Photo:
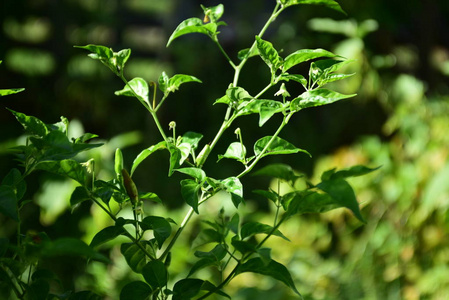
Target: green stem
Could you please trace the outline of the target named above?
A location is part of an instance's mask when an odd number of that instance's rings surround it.
[[[226,59],[229,63],[235,70],[236,66],[232,60],[228,55],[224,49],[222,47],[218,40],[217,36],[213,37],[215,38],[212,38],[213,40],[220,50],[225,57]]]

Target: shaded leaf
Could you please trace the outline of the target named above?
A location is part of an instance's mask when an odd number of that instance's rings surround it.
[[[16,221],[19,221],[18,213],[17,200],[15,192],[13,187],[6,185],[1,185],[0,188],[0,212]]]
[[[295,180],[301,176],[299,176],[295,175],[294,171],[291,167],[291,166],[284,164],[279,163],[275,164],[271,164],[264,167],[256,171],[251,175],[256,176],[268,176],[294,183]]]
[[[199,195],[198,195],[201,185],[194,181],[189,179],[186,179],[181,181],[181,193],[184,200],[187,204],[193,208],[196,213],[199,213],[198,209]]]
[[[60,256],[80,256],[91,259],[100,261],[105,263],[109,263],[109,259],[103,255],[97,252],[82,241],[78,239],[74,238],[62,238],[54,241],[49,242],[45,244],[42,254],[47,257]]]
[[[68,160],[54,161],[47,161],[41,162],[37,164],[36,169],[42,170],[54,173],[60,175],[68,177],[78,182],[85,187],[87,180],[87,173],[86,168],[82,166],[78,161],[72,160],[66,159]]]
[[[243,186],[240,181],[237,177],[230,177],[221,181],[224,187],[225,191],[226,191],[231,194],[231,199],[235,207],[238,208],[238,206],[243,200]]]
[[[238,266],[235,275],[241,274],[245,272],[251,272],[269,276],[277,280],[282,282],[293,290],[297,295],[301,296],[296,288],[292,278],[289,272],[285,266],[273,260],[272,260],[267,264],[260,258],[253,258],[242,264]]]
[[[203,10],[205,15],[209,18],[210,22],[217,22],[222,16],[224,12],[224,8],[223,4],[218,4],[217,6],[209,7],[204,7],[202,4],[201,6]]]
[[[150,286],[144,282],[140,281],[134,281],[125,285],[122,289],[120,293],[120,300],[144,300],[148,298],[151,294],[152,290]]]
[[[77,186],[71,195],[70,200],[70,205],[72,208],[81,203],[85,201],[90,200],[90,196],[89,193],[86,188],[82,186]]]
[[[270,234],[283,238],[284,240],[291,241],[286,237],[278,230],[272,230],[274,229],[271,225],[264,224],[257,222],[248,222],[241,227],[241,232],[240,230],[241,238],[244,239],[250,237],[256,234]]]
[[[149,230],[149,229],[153,230],[153,232],[154,236],[157,241],[159,249],[161,248],[163,244],[166,240],[171,234],[171,226],[170,224],[165,218],[157,216],[148,216],[143,219],[141,223],[141,228],[144,230]]]
[[[142,270],[142,274],[144,277],[146,282],[154,289],[160,288],[164,287],[167,283],[168,278],[168,274],[165,266],[164,263],[159,260],[154,260],[149,262],[144,266]]]
[[[191,149],[196,149],[198,146],[199,141],[203,138],[203,135],[199,133],[188,131],[190,132],[186,132],[182,137],[182,143],[186,143],[191,145]]]
[[[321,193],[313,192],[305,191],[307,192],[294,192],[286,194],[282,196],[282,204],[286,212],[285,217],[290,217],[297,214],[312,213],[321,213],[329,211],[336,208],[342,207],[341,203],[338,203],[329,195],[325,193]]]
[[[45,136],[48,132],[47,126],[39,119],[33,116],[28,116],[22,113],[14,111],[10,109],[8,109],[16,118],[19,122],[24,128],[27,134],[31,135],[35,135],[41,137]]]
[[[128,264],[134,272],[138,273],[142,273],[142,269],[146,264],[146,256],[145,254],[140,247],[133,243],[122,243],[120,249],[122,254],[125,258]],[[144,247],[145,247],[144,243],[139,243]]]
[[[119,236],[125,233],[125,229],[121,226],[114,225],[116,226],[110,226],[105,228],[101,230],[95,235],[90,244],[90,247],[96,247],[104,243],[114,239]]]
[[[331,179],[335,179],[351,177],[355,177],[364,175],[372,172],[379,169],[381,167],[373,168],[369,168],[365,166],[361,165],[357,165],[351,167],[347,169],[341,170],[336,172],[331,175]]]

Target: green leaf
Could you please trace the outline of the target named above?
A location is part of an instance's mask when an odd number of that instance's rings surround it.
[[[258,36],[256,36],[256,45],[258,49],[259,54],[263,61],[268,65],[270,69],[272,74],[274,74],[276,70],[282,66],[283,65],[283,61],[276,50],[271,43],[262,39]]]
[[[144,277],[146,282],[154,289],[160,288],[164,287],[167,283],[168,279],[168,274],[165,266],[164,263],[159,260],[154,260],[149,262],[143,267],[142,274]]]
[[[75,180],[82,185],[85,186],[87,182],[87,173],[86,168],[76,161],[67,159],[68,160],[54,161],[47,161],[41,162],[37,164],[36,169],[51,172],[60,175],[68,177]]]
[[[184,279],[180,280],[174,285],[173,290],[174,295],[173,296],[173,300],[189,300],[193,297],[197,295],[200,291],[203,284],[203,280],[187,278],[188,279]]]
[[[259,114],[260,118],[259,119],[259,126],[261,127],[275,114],[284,111],[285,109],[284,105],[280,102],[271,100],[263,100],[260,107]]]
[[[212,250],[208,252],[198,251],[195,252],[194,255],[199,258],[203,258],[219,262],[226,256],[227,252],[226,248],[224,245],[220,244],[217,244]]]
[[[183,157],[183,152],[182,154],[181,149],[170,143],[168,148],[170,153],[170,159],[169,172],[168,176],[171,176],[176,169],[181,165]]]
[[[109,59],[113,57],[113,53],[112,49],[109,48],[101,45],[97,45],[89,44],[90,45],[82,46],[73,46],[76,48],[84,49],[88,50],[93,53],[88,55],[90,56],[89,57],[100,60],[109,61]]]
[[[277,229],[273,231],[273,227],[269,225],[260,223],[258,222],[248,222],[242,226],[240,233],[241,234],[241,238],[244,239],[248,237],[250,237],[256,234],[270,234],[270,233],[274,235],[283,238],[284,240],[291,241],[286,237],[278,230]]]
[[[61,256],[81,256],[85,257],[89,259],[97,260],[105,263],[109,263],[109,259],[103,255],[97,252],[82,241],[78,239],[74,238],[62,238],[45,244],[44,248],[42,252],[44,256],[48,257]]]
[[[125,229],[121,226],[114,225],[116,226],[110,226],[103,229],[96,234],[92,240],[90,244],[90,247],[94,248],[104,243],[114,239],[119,236],[125,233]]]
[[[269,276],[277,280],[282,282],[289,287],[298,295],[302,298],[301,294],[300,294],[296,288],[292,278],[287,268],[283,265],[273,260],[272,260],[267,264],[260,258],[254,258],[249,260],[245,263],[238,266],[235,275],[238,275],[247,272],[251,272]]]
[[[5,96],[18,93],[23,91],[26,89],[24,88],[18,88],[14,89],[0,89],[0,96]]]
[[[171,226],[170,224],[165,218],[157,216],[148,216],[143,219],[141,223],[141,226],[143,230],[147,230],[151,229],[158,244],[160,250],[162,246],[165,241],[170,237],[171,233]]]
[[[307,192],[294,192],[283,195],[281,200],[285,210],[287,211],[285,217],[290,217],[297,214],[314,213],[321,213],[329,211],[343,206],[332,198],[332,197],[325,193],[322,193],[306,191]]]
[[[330,179],[337,179],[351,177],[355,177],[365,175],[374,171],[378,170],[380,167],[374,168],[369,168],[365,166],[361,165],[356,165],[346,169],[335,172],[331,175]]]
[[[4,178],[1,183],[1,185],[5,185],[9,186],[13,188],[16,196],[17,201],[20,201],[23,197],[26,191],[27,187],[26,183],[19,170],[15,168],[14,168],[9,171],[9,172]]]
[[[27,287],[26,292],[27,298],[25,299],[35,300],[44,299],[48,299],[50,288],[49,284],[46,280],[42,279],[39,279],[34,281]]]
[[[138,155],[134,160],[133,163],[131,170],[131,176],[132,176],[135,170],[143,160],[144,160],[150,155],[156,151],[159,150],[163,149],[167,149],[166,142],[164,141],[162,141],[157,144],[149,147],[150,148],[145,149],[140,153]]]
[[[68,299],[69,300],[102,300],[103,298],[96,294],[90,291],[81,291],[72,294],[71,293]]]
[[[262,157],[269,155],[290,154],[301,152],[305,153],[311,156],[306,150],[301,149],[297,148],[293,145],[283,139],[275,136],[273,140],[266,150]],[[258,140],[254,145],[254,152],[256,156],[260,155],[264,149],[273,137],[271,136],[267,136]]]
[[[181,193],[183,198],[186,203],[192,207],[197,214],[199,213],[198,209],[199,195],[198,195],[201,185],[194,181],[190,179],[186,179],[181,181]]]
[[[137,77],[132,79],[132,80],[128,82],[123,89],[115,92],[115,95],[119,96],[120,95],[132,97],[137,97],[139,101],[140,101],[148,107],[150,107],[149,100],[149,87],[147,82],[142,78]]]
[[[223,158],[234,159],[243,163],[244,164],[246,163],[245,159],[246,155],[246,149],[245,147],[242,143],[238,142],[232,142],[228,147],[224,155],[219,155],[218,157],[218,161],[222,159]]]
[[[222,16],[224,12],[224,8],[223,4],[218,4],[217,6],[209,7],[204,7],[202,4],[201,6],[203,10],[205,15],[210,19],[210,22],[217,22]]]
[[[346,15],[346,14],[339,4],[336,1],[332,0],[287,0],[283,2],[285,2],[285,6],[289,6],[303,4],[323,5],[329,8],[340,12]]]
[[[205,258],[204,258],[195,262],[193,266],[191,268],[187,276],[188,277],[192,276],[195,273],[200,270],[210,266],[217,266],[217,262],[213,260]]]
[[[117,53],[113,53],[113,57],[115,60],[115,64],[117,68],[120,72],[123,72],[124,67],[131,54],[131,49],[123,49]]]
[[[270,200],[274,203],[276,204],[278,201],[280,197],[278,193],[275,192],[270,189],[270,191],[262,190],[253,190],[253,193],[258,194]]]
[[[202,83],[202,81],[194,76],[181,74],[177,74],[175,75],[169,79],[167,87],[165,93],[168,93],[176,91],[180,86],[181,84],[189,82],[195,82]]]
[[[82,186],[77,186],[71,195],[70,200],[70,206],[73,208],[79,204],[85,201],[90,200],[90,196],[86,188]]]
[[[120,248],[121,252],[128,264],[134,272],[138,273],[142,273],[142,269],[146,264],[146,256],[142,249],[134,243],[123,243]],[[145,247],[145,243],[139,242],[142,247]]]
[[[318,184],[317,187],[326,193],[333,198],[333,200],[341,206],[345,207],[352,211],[356,218],[360,220],[361,222],[366,223],[366,222],[361,214],[357,200],[354,192],[352,188],[349,183],[344,180],[340,178],[335,179],[325,180]]]
[[[8,109],[16,118],[19,122],[24,128],[27,134],[31,135],[35,135],[41,137],[45,136],[48,132],[47,126],[39,119],[33,116],[28,116],[22,113],[14,111],[10,109]]]
[[[152,292],[152,290],[150,286],[144,282],[140,281],[134,281],[125,285],[122,289],[120,293],[120,300],[143,300],[148,299]]]
[[[357,94],[344,95],[337,92],[325,89],[314,89],[316,90],[307,91],[302,94],[298,97],[292,100],[290,106],[292,111],[298,111],[305,108],[312,107],[320,106],[330,104],[343,99],[353,97]]]
[[[1,185],[0,188],[0,212],[6,216],[7,216],[18,222],[19,220],[18,213],[17,200],[15,192],[13,187],[6,185]]]
[[[238,57],[240,60],[244,60],[242,59],[253,57],[259,54],[258,51],[257,47],[256,46],[250,54],[249,50],[250,52],[250,48],[243,49],[238,52]]]
[[[4,237],[0,238],[0,260],[4,256],[9,246],[9,242],[8,238],[2,238]]]
[[[193,167],[190,167],[186,168],[182,168],[174,170],[187,175],[188,175],[196,179],[198,182],[203,183],[206,179],[206,174],[202,169]]]
[[[309,60],[318,58],[327,57],[337,57],[337,55],[333,54],[333,53],[323,49],[301,49],[287,56],[284,61],[283,70],[284,72],[297,65],[303,62],[309,61]]]
[[[279,76],[279,80],[285,81],[288,82],[291,80],[298,82],[305,88],[307,85],[307,80],[304,76],[297,74],[292,74],[284,73]]]
[[[182,143],[186,143],[191,145],[191,149],[196,149],[198,146],[199,141],[203,138],[203,135],[199,133],[188,131],[190,132],[186,132],[182,137],[181,141]]]
[[[288,165],[279,163],[277,164],[271,164],[264,167],[258,170],[251,175],[256,176],[268,176],[276,178],[287,181],[288,182],[294,183],[295,180],[301,176],[299,176],[295,175],[294,170]]]
[[[238,206],[243,200],[243,186],[240,181],[237,177],[230,177],[221,181],[224,187],[225,191],[226,191],[231,194],[231,199],[235,207],[238,208]]]
[[[144,200],[149,200],[153,201],[157,203],[162,203],[162,201],[157,194],[150,192],[142,194],[139,195],[139,199]]]
[[[197,18],[189,18],[180,23],[174,31],[168,40],[167,47],[170,45],[173,40],[183,35],[191,33],[200,33],[205,34],[209,36],[212,36],[216,34],[217,24],[214,23],[204,24],[201,19]]]
[[[240,103],[245,100],[250,100],[254,98],[244,89],[240,87],[230,87],[232,88],[228,88],[226,92],[226,96],[233,102]]]
[[[163,71],[160,76],[158,80],[159,85],[159,89],[165,94],[167,93],[167,88],[169,84],[169,78],[165,71]]]

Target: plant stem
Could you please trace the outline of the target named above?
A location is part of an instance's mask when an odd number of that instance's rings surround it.
[[[220,50],[225,57],[226,59],[229,63],[235,70],[236,66],[234,63],[223,48],[222,47],[218,40],[217,36],[216,35],[214,39],[213,37],[213,40]]]

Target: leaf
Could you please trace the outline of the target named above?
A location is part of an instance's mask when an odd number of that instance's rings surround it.
[[[201,185],[194,181],[190,179],[186,179],[181,181],[181,193],[184,200],[188,205],[192,207],[197,214],[199,214],[198,207],[199,197],[198,193],[200,189]]]
[[[240,103],[244,100],[250,100],[254,98],[244,89],[240,87],[230,87],[232,88],[228,88],[226,92],[226,96],[233,102]]]
[[[151,229],[158,244],[160,250],[162,246],[166,239],[170,237],[171,233],[171,226],[170,224],[165,218],[157,216],[148,216],[143,219],[141,223],[141,226],[143,230],[147,230]]]
[[[260,258],[254,258],[249,260],[243,264],[238,266],[235,274],[236,276],[243,273],[247,272],[251,272],[269,276],[277,280],[282,282],[289,287],[298,295],[302,298],[301,294],[300,294],[296,288],[292,278],[289,272],[285,266],[273,260],[272,260],[267,264]]]
[[[47,257],[62,256],[80,256],[99,261],[106,263],[109,263],[109,259],[103,255],[97,252],[82,241],[78,239],[74,238],[61,238],[45,244],[44,248],[42,251],[43,255]]]
[[[14,89],[0,89],[0,96],[5,96],[18,93],[23,91],[26,89],[24,88],[18,88]]]
[[[145,254],[140,247],[133,243],[122,243],[120,249],[121,252],[128,264],[134,272],[138,273],[142,273],[142,269],[146,264],[146,256]],[[146,246],[141,242],[139,242],[142,247]]]
[[[294,192],[286,194],[282,196],[282,203],[286,212],[285,218],[287,218],[297,214],[314,213],[321,213],[329,211],[343,206],[332,198],[332,197],[325,193],[322,193],[306,191],[307,192]]]
[[[165,266],[164,263],[159,260],[154,260],[149,262],[143,267],[142,274],[143,275],[146,282],[154,289],[160,288],[164,287],[167,283],[168,279],[168,274]]]
[[[242,226],[240,233],[241,235],[241,239],[244,239],[252,236],[256,234],[272,234],[279,237],[283,238],[284,240],[291,241],[286,237],[278,230],[277,229],[273,231],[273,227],[269,225],[260,223],[258,222],[248,222]]]
[[[128,60],[131,54],[131,49],[123,49],[116,53],[113,53],[113,57],[115,58],[115,64],[117,68],[120,72],[124,72],[123,71],[125,64]]]
[[[134,160],[133,163],[131,170],[131,176],[132,176],[135,170],[143,160],[144,160],[150,155],[156,151],[159,150],[163,149],[167,149],[166,142],[164,141],[162,141],[157,144],[149,147],[146,149],[145,149],[140,153],[138,155]]]
[[[256,45],[258,49],[259,54],[263,61],[268,65],[270,69],[272,74],[274,74],[276,70],[282,66],[283,62],[282,58],[279,55],[277,51],[270,42],[266,41],[262,39],[258,36],[256,36]]]
[[[203,258],[218,262],[219,262],[226,256],[227,252],[227,251],[224,245],[220,244],[217,244],[212,250],[208,252],[198,251],[195,252],[194,255],[199,258]]]
[[[276,204],[278,200],[280,197],[277,193],[271,190],[270,191],[262,190],[253,190],[252,192],[256,194],[260,195],[270,200],[274,203]]]
[[[305,153],[311,156],[306,150],[301,149],[297,148],[293,145],[283,139],[278,137],[274,137],[273,141],[271,143],[267,148],[265,152],[262,157],[269,155],[290,154],[301,152]],[[267,136],[258,140],[254,145],[254,152],[256,156],[260,155],[264,149],[268,144],[273,137],[271,136]]]
[[[256,176],[268,176],[276,178],[287,181],[288,182],[294,183],[295,180],[301,176],[299,176],[295,175],[294,170],[288,165],[279,163],[277,164],[271,164],[264,167],[258,170],[251,175]]]
[[[203,280],[187,278],[188,279],[184,279],[180,280],[174,285],[173,290],[174,295],[173,296],[173,300],[189,300],[193,297],[197,295],[200,291],[203,284]]]
[[[97,45],[89,44],[90,45],[82,46],[73,46],[76,48],[84,49],[88,50],[93,53],[88,55],[90,57],[94,59],[109,61],[108,60],[113,57],[113,53],[112,49],[109,48],[101,45]]]
[[[200,18],[190,18],[181,22],[174,31],[170,37],[167,43],[167,47],[171,44],[173,40],[183,35],[191,33],[200,33],[205,34],[209,36],[213,35],[216,33],[217,25],[213,23],[210,23],[210,25],[216,25],[214,26],[205,26]]]
[[[202,183],[204,182],[206,178],[206,174],[202,169],[193,167],[190,167],[186,168],[176,169],[176,171],[190,176],[197,180],[198,182]]]
[[[95,235],[90,244],[90,247],[94,248],[104,243],[114,239],[119,236],[125,233],[125,229],[121,226],[114,225],[116,226],[110,226],[105,228],[101,230]]]
[[[336,172],[331,175],[330,179],[337,179],[351,177],[355,177],[364,175],[372,172],[379,169],[381,167],[373,168],[369,168],[365,166],[361,165],[357,165],[351,167],[347,169],[341,170]]]
[[[33,116],[28,116],[22,113],[14,111],[10,109],[8,109],[16,118],[19,122],[24,128],[27,134],[31,135],[35,135],[41,137],[45,136],[48,132],[47,126],[39,119]]]
[[[221,181],[224,187],[225,191],[226,191],[231,194],[231,199],[235,207],[238,208],[238,206],[243,200],[243,186],[240,181],[237,177],[230,177]]]
[[[297,65],[303,62],[309,61],[309,60],[318,58],[327,57],[337,57],[337,55],[333,54],[333,53],[323,49],[302,49],[297,51],[296,51],[285,58],[283,66],[283,70],[284,72]]]
[[[179,88],[181,84],[189,82],[195,82],[202,83],[202,81],[194,76],[181,74],[177,74],[175,75],[169,79],[167,88],[166,89],[166,93],[174,92],[175,91]]]
[[[149,107],[150,106],[149,101],[149,87],[147,82],[142,78],[137,77],[132,79],[132,80],[128,82],[123,89],[115,92],[115,95],[120,96],[137,97],[138,99]]]
[[[342,206],[347,208],[352,211],[356,218],[360,220],[362,223],[366,223],[366,222],[361,214],[357,200],[354,192],[352,188],[349,183],[344,180],[340,178],[335,179],[325,180],[318,184],[317,187],[328,194],[328,195],[332,197],[335,202]]]
[[[285,109],[284,105],[280,102],[271,100],[263,100],[260,107],[259,114],[260,118],[259,119],[259,127],[261,127],[275,114],[284,111]]]
[[[142,194],[139,195],[139,199],[144,200],[149,200],[153,201],[157,203],[162,203],[162,201],[157,194],[150,192]]]
[[[332,0],[287,0],[285,5],[288,6],[303,4],[310,4],[323,5],[329,8],[340,12],[346,15],[346,14],[339,4],[336,1]]]
[[[245,159],[246,155],[246,149],[245,147],[242,143],[238,142],[232,142],[228,147],[224,155],[220,155],[217,157],[219,157],[218,161],[222,159],[223,158],[234,159],[244,164],[246,163]]]
[[[279,76],[279,80],[282,80],[287,82],[291,80],[298,82],[304,87],[306,87],[308,82],[307,83],[307,79],[303,76],[298,74],[292,74],[284,73]]]
[[[203,138],[203,135],[199,133],[188,131],[190,132],[186,132],[182,137],[181,141],[182,143],[186,143],[191,145],[191,149],[196,149],[198,146],[199,141]]]
[[[54,161],[47,161],[41,162],[37,164],[36,169],[51,172],[60,175],[68,177],[75,180],[82,185],[85,186],[87,182],[87,172],[85,167],[84,167],[78,162],[74,160],[66,159],[68,160]]]
[[[0,212],[6,216],[7,216],[18,222],[19,221],[18,210],[18,206],[17,208],[18,203],[15,192],[13,187],[6,185],[1,185],[0,188]]]
[[[208,7],[204,7],[202,4],[201,6],[203,9],[205,15],[209,18],[211,22],[217,22],[222,16],[224,12],[224,6],[221,4],[216,5],[218,6]]]
[[[183,154],[179,148],[172,144],[169,144],[168,148],[170,153],[170,157],[169,172],[168,176],[171,176],[176,169],[181,165],[183,157]]]
[[[314,89],[316,90],[307,91],[302,94],[298,97],[292,100],[290,107],[292,111],[298,111],[305,108],[312,107],[320,106],[330,104],[343,99],[353,97],[357,94],[344,95],[337,92],[325,89]]]
[[[134,281],[125,285],[122,289],[120,293],[120,300],[143,300],[148,299],[152,292],[152,290],[150,286],[144,282],[140,281]]]
[[[5,185],[9,186],[13,188],[16,196],[17,201],[20,201],[23,197],[26,191],[27,187],[26,183],[19,170],[15,168],[12,168],[4,178],[1,183],[1,185]]]
[[[250,48],[243,49],[238,52],[238,57],[240,60],[244,60],[242,59],[253,57],[259,54],[258,51],[257,47],[256,46],[250,54],[249,50],[250,52]]]
[[[82,186],[77,186],[71,195],[70,200],[70,206],[73,208],[79,204],[85,201],[90,200],[90,197],[88,192],[86,188]]]

